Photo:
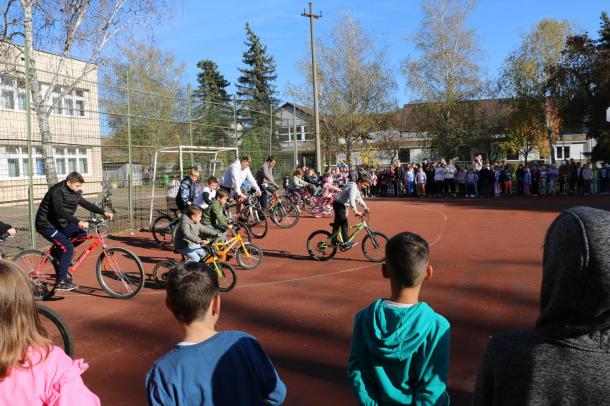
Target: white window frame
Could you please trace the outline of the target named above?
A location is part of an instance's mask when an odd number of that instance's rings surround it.
[[[76,166],[75,170],[84,176],[91,175],[91,150],[92,149],[78,146],[54,147],[54,155],[55,159],[63,159],[65,166],[65,173],[60,173],[58,170],[58,174],[63,175],[68,175],[71,171],[69,165],[71,159],[76,159]],[[86,171],[83,170],[81,159],[86,159]]]
[[[53,107],[52,114],[59,116],[78,118],[88,118],[88,113],[87,109],[88,105],[87,99],[89,92],[84,89],[74,89],[69,93],[65,94],[61,100],[59,97],[61,93],[61,86],[56,86],[53,91],[51,98]],[[82,108],[78,107],[78,103],[82,103]],[[82,92],[82,96],[77,94]]]
[[[0,103],[0,110],[13,111],[18,111],[18,101],[17,92],[18,94],[17,84],[18,80],[8,75],[0,75],[0,101],[4,101],[4,93],[9,91],[12,95],[11,97],[12,103],[12,107],[8,107],[3,104],[5,103]],[[6,81],[10,81],[10,84],[4,82]]]
[[[0,161],[0,179],[4,181],[23,180],[28,179],[27,163],[28,157],[28,153],[27,146],[15,145],[6,146],[0,147],[0,153],[3,157]],[[34,173],[33,178],[38,179],[46,178],[44,174],[39,174],[36,163],[38,159],[42,159],[42,156],[40,148],[33,148],[32,152],[33,164],[33,169]],[[19,169],[19,176],[9,176],[8,164],[9,160],[17,160],[17,164]],[[7,148],[16,148],[17,152],[8,152]]]

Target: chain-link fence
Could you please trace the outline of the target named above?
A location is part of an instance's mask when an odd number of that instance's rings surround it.
[[[155,164],[156,150],[185,146],[238,148],[240,155],[251,154],[254,173],[270,154],[277,159],[276,175],[278,184],[284,174],[291,173],[297,160],[313,164],[315,150],[308,113],[305,108],[287,102],[282,106],[256,105],[249,101],[232,98],[222,101],[204,99],[189,88],[126,65],[94,66],[82,61],[39,52],[33,54],[27,70],[22,53],[16,52],[13,58],[4,58],[0,64],[0,220],[22,228],[30,226],[41,198],[54,182],[63,180],[68,173],[78,170],[85,178],[84,192],[87,199],[99,204],[107,193],[117,214],[113,228],[118,229],[139,229],[148,227],[154,173],[155,191],[154,209],[166,209],[166,192],[180,175],[180,160],[184,171],[195,166],[200,169],[202,181],[212,174],[221,177],[228,164],[236,158],[234,151],[207,154],[184,152],[181,159],[179,151],[159,153]],[[25,71],[31,72],[26,81]],[[28,240],[23,245],[36,243]]]

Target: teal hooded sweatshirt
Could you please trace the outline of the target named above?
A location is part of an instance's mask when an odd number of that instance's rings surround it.
[[[349,362],[348,377],[352,388],[361,405],[449,405],[449,397],[446,390],[448,373],[450,338],[450,323],[423,301],[409,308],[397,308],[384,303],[384,299],[378,299],[367,308],[358,313],[355,318]]]

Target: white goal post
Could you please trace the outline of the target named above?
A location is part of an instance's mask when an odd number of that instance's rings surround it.
[[[180,178],[184,177],[184,163],[183,154],[201,154],[212,155],[213,158],[210,162],[209,172],[211,176],[215,176],[216,174],[219,153],[228,152],[235,152],[235,159],[238,159],[238,148],[234,147],[218,147],[188,146],[180,145],[176,147],[169,147],[157,149],[154,156],[154,163],[150,206],[149,219],[149,227],[152,226],[153,219],[154,203],[156,187],[156,180],[158,169],[158,157],[160,153],[174,153],[179,155],[179,160]]]

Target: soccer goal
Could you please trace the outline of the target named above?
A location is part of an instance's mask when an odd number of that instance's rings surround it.
[[[160,148],[155,151],[149,217],[149,226],[153,223],[153,218],[158,179],[163,178],[176,177],[177,174],[180,180],[185,176],[185,171],[189,171],[191,167],[197,167],[201,175],[201,179],[205,179],[209,176],[216,176],[217,173],[222,173],[227,166],[238,158],[238,148],[234,147],[218,147],[188,146],[181,145],[174,147]]]

